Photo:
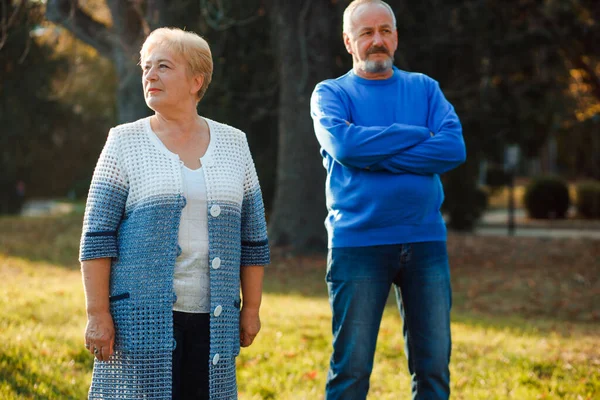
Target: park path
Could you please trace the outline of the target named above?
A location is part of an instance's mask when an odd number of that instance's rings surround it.
[[[600,220],[590,221],[579,220],[575,221],[568,220],[556,221],[533,221],[527,219],[525,211],[518,208],[515,212],[515,236],[550,238],[584,238],[600,240]],[[474,233],[483,236],[508,236],[508,210],[502,209],[489,210],[484,213],[477,226]],[[52,200],[33,200],[26,203],[21,214],[28,217],[68,214],[74,211],[73,204]]]
[[[526,213],[523,209],[517,209],[514,214],[515,222],[515,236],[530,237],[553,238],[584,238],[600,240],[600,220],[557,220],[553,221],[531,220],[528,219]],[[475,234],[485,236],[508,236],[508,210],[505,209],[487,210],[480,220],[475,230]]]

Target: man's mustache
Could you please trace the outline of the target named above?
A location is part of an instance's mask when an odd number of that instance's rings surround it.
[[[390,56],[389,52],[388,51],[385,47],[381,46],[373,46],[367,50],[366,55],[369,55],[378,53],[382,53],[386,55]]]

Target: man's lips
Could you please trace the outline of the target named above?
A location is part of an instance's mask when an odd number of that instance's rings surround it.
[[[367,55],[378,54],[382,54],[387,56],[391,56],[390,55],[386,48],[382,47],[375,47],[373,48],[372,48],[367,51]]]
[[[389,57],[389,54],[387,52],[377,51],[375,52],[370,52],[366,55],[375,55],[379,54],[384,55]]]
[[[160,89],[155,88],[151,88],[147,90],[148,93],[152,93],[160,91]]]

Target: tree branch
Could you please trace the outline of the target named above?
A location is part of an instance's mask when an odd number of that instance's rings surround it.
[[[592,92],[598,101],[600,101],[600,78],[595,72],[593,67],[586,62],[583,55],[577,54],[569,49],[570,48],[563,47],[562,50],[565,55],[573,66],[584,71],[586,73],[583,77],[584,81],[591,86]]]
[[[15,8],[12,14],[8,18],[8,6],[7,1],[1,1],[1,7],[0,36],[0,49],[2,49],[7,40],[8,34],[8,30],[13,24],[17,17],[23,2],[17,3]]]
[[[111,39],[111,34],[107,26],[96,21],[89,15],[81,10],[76,0],[48,0],[46,7],[46,15],[47,19],[63,27],[71,32],[79,39],[96,49],[100,55],[110,59],[113,57],[112,51],[114,43]]]
[[[252,23],[261,17],[259,13],[250,16],[244,19],[237,20],[226,16],[231,10],[225,10],[225,8],[222,1],[218,0],[216,2],[216,6],[206,0],[200,0],[201,9],[207,23],[212,29],[219,31],[226,30],[234,26],[243,26]]]
[[[585,61],[585,50],[577,39],[568,38],[563,35],[557,22],[540,9],[534,9],[534,16],[541,20],[559,45],[564,58],[568,61],[576,68],[583,70],[588,77],[583,79],[591,86],[593,95],[600,101],[600,78],[596,73],[593,67]]]
[[[146,12],[145,19],[149,32],[145,32],[146,37],[152,30],[160,27],[170,25],[164,22],[166,11],[166,5],[164,0],[146,0]]]

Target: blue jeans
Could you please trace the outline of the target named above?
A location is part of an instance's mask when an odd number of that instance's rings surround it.
[[[398,306],[402,317],[408,367],[412,377],[412,398],[422,400],[449,399],[449,365],[451,349],[450,316],[451,302],[451,287],[446,242],[424,242],[407,244],[329,249],[326,279],[332,311],[333,350],[326,386],[326,400],[366,399],[369,388],[369,382],[380,323],[390,288],[394,284]]]

